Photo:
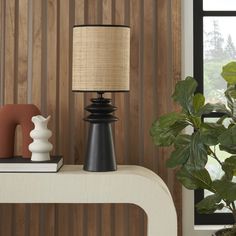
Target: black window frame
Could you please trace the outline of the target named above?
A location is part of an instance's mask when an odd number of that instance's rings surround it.
[[[220,10],[214,11],[215,10],[207,11],[203,10],[203,0],[193,0],[193,59],[193,70],[194,78],[197,80],[198,84],[197,92],[203,93],[204,89],[204,80],[203,76],[204,72],[203,63],[204,63],[203,50],[204,44],[203,33],[204,35],[203,28],[203,17],[221,17],[230,16],[236,17],[236,11],[218,11]],[[194,213],[195,217],[194,216],[194,221],[195,225],[218,225],[233,224],[234,222],[233,217],[231,213],[223,213],[205,214],[201,214],[197,212],[195,207]],[[204,198],[204,190],[194,190],[194,204],[195,204]],[[214,113],[208,115],[205,117],[219,117],[224,114],[214,112]]]

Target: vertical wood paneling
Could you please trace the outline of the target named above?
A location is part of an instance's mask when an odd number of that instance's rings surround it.
[[[3,32],[0,35],[0,107],[4,102],[4,77],[3,79],[4,73],[4,44],[5,26],[5,1],[1,1],[0,4],[0,32]]]
[[[70,97],[70,93],[69,80],[72,78],[68,78],[69,70],[69,25],[70,27],[69,20],[69,1],[60,0],[59,3],[60,4],[59,11],[59,22],[58,27],[60,40],[59,38],[59,49],[58,54],[59,62],[59,72],[58,76],[59,80],[59,120],[59,132],[60,142],[59,144],[60,152],[64,156],[65,162],[67,164],[70,158],[68,154],[70,153],[69,150],[71,136],[69,134],[70,107],[69,99]]]
[[[3,78],[4,76],[4,103],[6,104],[10,104],[16,102],[15,99],[15,69],[15,56],[16,58],[15,51],[15,42],[16,38],[15,33],[16,28],[15,25],[15,19],[16,15],[15,13],[16,9],[15,2],[14,0],[7,0],[9,1],[5,1],[5,29],[7,28],[8,30],[4,30],[5,35],[1,36],[4,38],[4,62],[1,63],[3,63],[4,71]]]
[[[93,93],[72,93],[71,89],[72,47],[72,24],[126,24],[131,26],[131,58],[130,89],[129,93],[106,94],[107,97],[112,97],[114,103],[118,108],[115,114],[120,120],[114,124],[114,136],[118,164],[135,164],[142,165],[151,169],[157,173],[166,181],[174,198],[179,218],[179,235],[181,235],[181,188],[174,177],[174,173],[165,167],[165,160],[168,155],[169,150],[154,147],[149,136],[149,129],[154,118],[173,109],[177,109],[170,99],[175,83],[180,79],[181,56],[180,43],[180,0],[64,0],[23,0],[19,1],[11,0],[0,0],[0,94],[0,104],[32,102],[40,108],[44,115],[51,115],[49,126],[53,133],[51,140],[54,146],[53,154],[63,154],[65,163],[71,163],[82,164],[84,160],[88,124],[83,121],[85,114],[84,107],[90,103],[89,99],[97,95]],[[146,236],[146,217],[141,209],[135,206],[106,204],[102,205],[55,204],[35,205],[16,204],[18,205],[0,204],[0,224],[7,227],[0,227],[0,235],[9,236],[15,235],[24,236],[32,235],[37,236],[49,236],[54,235],[69,236]],[[20,152],[20,137],[18,133],[17,140],[17,149],[16,154]]]
[[[129,164],[136,164],[141,165],[143,149],[143,144],[140,142],[143,140],[142,133],[143,132],[142,127],[141,112],[142,114],[142,101],[143,97],[142,90],[142,66],[140,63],[142,59],[140,56],[142,48],[142,39],[141,35],[143,27],[142,26],[142,22],[143,0],[130,0],[130,26],[132,30],[131,33],[131,50],[130,73],[130,82],[129,103],[130,107],[129,108],[129,146],[134,148],[129,148]],[[133,205],[129,206],[128,213],[128,235],[139,235],[139,236],[143,234],[143,223],[140,219],[140,212],[138,208]]]
[[[171,17],[172,35],[172,73],[173,77],[172,86],[172,91],[174,91],[174,87],[177,82],[177,81],[181,80],[181,60],[180,62],[181,54],[181,47],[178,45],[181,45],[181,2],[177,0],[173,0],[172,2],[171,9],[171,13],[172,19]],[[173,186],[171,190],[174,200],[177,211],[178,223],[178,235],[182,235],[182,192],[180,191],[181,187],[180,183],[175,179]],[[173,105],[176,111],[180,108],[175,106],[177,104],[173,104]]]
[[[168,48],[167,37],[168,31],[167,16],[167,12],[168,1],[158,1],[156,6],[157,8],[157,32],[158,38],[157,43],[157,81],[156,88],[157,98],[163,98],[167,97],[167,94],[171,94],[170,82],[168,76]],[[165,159],[168,154],[168,150],[163,148],[159,148],[157,154],[157,160],[158,170],[157,170],[159,174],[163,179],[167,180],[168,176],[166,169],[165,163]],[[170,99],[157,99],[156,103],[157,109],[157,116],[166,113],[170,108]],[[160,64],[163,66],[158,66]]]
[[[12,215],[13,209],[13,205],[11,204],[0,204],[0,217],[1,225],[4,225],[4,227],[0,227],[0,235],[2,236],[6,235],[7,236],[9,235],[10,236],[13,234],[14,227],[12,227],[13,223],[13,213]]]
[[[4,38],[3,38],[5,34],[5,1],[0,1],[0,107],[3,103],[4,105],[4,77],[3,79],[4,73],[4,65],[3,67],[4,59]],[[2,223],[4,219],[4,212],[3,214],[4,209],[7,205],[0,204],[0,222]],[[1,228],[3,228],[4,227],[0,227],[0,235],[4,234],[3,233]],[[8,217],[11,215],[7,214]]]
[[[5,1],[1,0],[1,20],[4,19],[1,23],[1,40],[2,38],[1,47],[1,59],[2,57],[0,68],[1,66],[1,83],[5,87],[0,89],[2,93],[0,97],[4,100],[0,102],[0,104],[14,103],[14,88],[15,84],[14,75],[14,67],[15,55],[14,48],[15,20],[15,1],[13,0]],[[0,227],[0,235],[12,235],[13,229],[11,226],[13,222],[13,204],[4,204],[6,205],[0,204],[1,225],[5,225],[7,227]],[[7,28],[9,30],[4,30]]]
[[[70,143],[71,137],[70,132],[70,113],[71,109],[70,100],[70,93],[71,93],[69,73],[69,62],[70,34],[70,1],[58,0],[59,8],[59,17],[58,28],[59,34],[58,63],[59,69],[58,69],[59,97],[59,114],[59,133],[58,131],[59,139],[59,152],[63,155],[65,163],[70,163]],[[65,204],[56,205],[57,211],[57,223],[58,221],[57,230],[57,235],[60,236],[69,235],[70,230],[69,227],[69,206]]]
[[[58,133],[57,129],[58,125],[58,103],[57,98],[58,92],[57,61],[57,53],[58,41],[57,37],[58,33],[58,25],[57,18],[59,14],[58,11],[58,0],[49,0],[45,2],[47,3],[46,10],[47,8],[46,17],[47,21],[46,28],[46,41],[47,47],[46,45],[47,52],[46,50],[47,65],[48,63],[47,70],[47,76],[46,78],[47,88],[46,114],[51,115],[51,119],[49,123],[49,129],[52,129],[53,135],[50,140],[54,147],[52,155],[58,154]],[[43,215],[43,219],[41,219],[41,224],[43,224],[41,235],[48,236],[55,235],[55,228],[57,227],[55,224],[55,204],[45,204],[45,206],[41,206],[41,211]]]
[[[27,76],[28,68],[27,70],[28,56],[28,0],[24,0],[20,1],[16,1],[16,5],[15,10],[16,11],[15,18],[15,26],[16,28],[14,37],[15,39],[15,73],[14,75],[17,83],[14,92],[14,96],[16,96],[16,101],[18,104],[23,103],[27,103],[28,75]],[[14,232],[16,236],[20,236],[26,234],[26,224],[27,226],[26,218],[27,206],[24,204],[19,204],[14,206],[14,222],[15,230]],[[16,153],[18,156],[21,152],[22,146],[21,129],[22,128],[18,127],[16,133]]]
[[[41,207],[41,211],[40,224],[41,224],[40,231],[40,236],[49,236],[56,235],[55,232],[56,231],[55,229],[57,226],[55,220],[55,204],[44,204],[39,207]]]
[[[32,75],[29,76],[30,77],[32,76],[32,80],[31,78],[32,84],[32,103],[39,107],[40,111],[42,106],[41,101],[41,96],[44,96],[44,94],[41,94],[42,82],[42,70],[41,72],[42,64],[42,3],[41,1],[33,0],[32,5],[32,13],[33,11],[32,18],[32,22],[33,20],[32,27]]]
[[[102,17],[102,23],[105,24],[112,24],[112,0],[103,0],[102,3],[103,14]]]
[[[29,99],[27,100],[38,106],[42,112],[42,97],[45,95],[41,93],[43,87],[42,72],[42,66],[43,58],[42,54],[43,44],[42,40],[43,28],[42,23],[43,25],[43,7],[42,1],[33,0],[29,2],[28,8],[30,8],[28,12],[28,17],[31,22],[28,23],[28,60],[29,58],[28,67],[28,85],[29,89],[28,89],[31,93],[28,92]],[[29,207],[29,214],[30,216],[28,233],[30,235],[34,234],[36,236],[40,236],[40,231],[42,223],[40,219],[41,205],[39,204],[31,204],[27,207]],[[30,66],[32,67],[30,70]]]
[[[56,231],[56,235],[61,236],[70,235],[69,232],[70,232],[69,225],[69,209],[68,204],[58,204],[56,205],[57,211],[57,223],[56,227],[57,227]]]
[[[130,104],[129,111],[129,139],[128,139],[130,147],[137,147],[129,150],[129,164],[138,164],[141,156],[139,148],[140,148],[139,143],[140,135],[139,137],[140,125],[140,102],[142,98],[140,93],[140,73],[139,75],[140,69],[139,64],[140,42],[140,4],[141,0],[131,0],[130,26],[132,30],[131,33],[131,43],[130,76],[130,81],[129,104]]]
[[[52,130],[53,134],[50,140],[52,143],[55,148],[57,145],[57,141],[56,143],[57,137],[57,130],[56,130],[58,122],[58,105],[57,96],[58,92],[57,67],[57,46],[58,42],[57,37],[57,16],[58,14],[57,9],[58,5],[57,0],[50,0],[48,1],[47,2],[47,51],[46,55],[48,64],[49,65],[47,69],[47,106],[46,110],[48,115],[51,115],[51,119],[49,123],[49,128]],[[53,149],[53,154],[58,154],[56,148]]]
[[[40,205],[38,204],[31,204],[28,206],[30,211],[29,220],[28,219],[29,223],[29,230],[28,228],[29,235],[40,236]]]
[[[74,101],[74,117],[72,118],[73,126],[76,131],[74,134],[73,144],[74,150],[74,163],[77,164],[82,164],[84,160],[86,146],[84,144],[86,137],[85,126],[85,122],[80,122],[78,121],[82,121],[85,116],[84,107],[85,101],[84,97],[84,93],[73,93]],[[82,204],[73,204],[72,216],[73,224],[73,235],[85,235],[85,228],[84,226],[86,221],[86,217],[84,215],[85,210],[86,206]],[[74,25],[79,25],[84,24],[85,14],[85,1],[87,0],[78,0],[76,1],[75,2],[75,20]]]
[[[18,2],[19,4],[19,17],[17,23],[19,24],[17,25],[18,31],[18,42],[17,40],[18,54],[17,75],[17,103],[27,103],[27,84],[28,86],[27,79],[27,72],[28,52],[28,0],[22,0]]]
[[[152,4],[154,0],[145,0],[144,3],[144,19],[143,24],[144,28],[143,35],[143,79],[142,77],[143,83],[143,97],[142,101],[143,109],[143,126],[144,130],[143,132],[144,138],[143,136],[144,144],[143,142],[145,152],[143,160],[146,167],[150,169],[154,168],[153,162],[154,150],[154,146],[150,140],[149,129],[152,123],[155,118],[153,106],[153,103],[155,103],[153,93],[153,67],[157,67],[154,63],[153,56],[154,58],[153,51],[153,44],[154,46],[153,40],[155,31],[153,30],[153,26],[154,20],[153,22],[154,15]]]
[[[14,235],[17,236],[22,236],[26,234],[26,224],[29,219],[28,218],[26,222],[25,214],[26,216],[26,204],[16,204],[18,205],[14,205],[13,212],[13,227]]]

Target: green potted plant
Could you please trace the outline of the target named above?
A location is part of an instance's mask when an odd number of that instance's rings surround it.
[[[153,123],[150,131],[154,144],[161,147],[173,147],[169,158],[166,163],[167,167],[172,168],[178,168],[176,175],[178,180],[188,189],[192,190],[199,189],[208,190],[210,194],[196,205],[197,212],[208,214],[226,208],[231,212],[236,223],[236,205],[234,201],[236,201],[236,183],[232,180],[236,174],[236,62],[231,62],[224,66],[221,75],[227,82],[227,88],[224,94],[226,99],[226,104],[218,103],[215,104],[205,103],[205,97],[200,93],[195,93],[197,86],[197,82],[192,77],[188,77],[184,80],[177,83],[174,92],[172,96],[173,100],[179,104],[182,109],[178,112],[173,112],[163,115]],[[219,178],[213,179],[210,173],[206,168],[207,162],[213,160],[220,166]],[[219,112],[223,115],[212,123],[202,117],[213,112]],[[225,232],[217,232],[215,235],[231,236],[236,235],[236,226],[235,223],[231,229],[222,230]],[[219,149],[227,154],[227,157],[223,159],[217,150]],[[186,132],[186,127],[191,127],[191,133],[188,128]]]

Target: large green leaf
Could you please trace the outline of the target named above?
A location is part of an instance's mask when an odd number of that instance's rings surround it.
[[[175,140],[175,150],[173,151],[172,152],[169,159],[168,159],[166,163],[167,167],[172,168],[176,167],[176,166],[185,164],[189,158],[190,154],[190,147],[191,137],[190,135],[182,134],[183,135],[178,135]]]
[[[208,189],[209,191],[213,191],[212,186],[212,181],[210,176],[208,172],[204,167],[204,169],[196,170],[191,168],[183,167],[177,172],[177,174],[176,175],[178,180],[188,189],[192,190],[197,189]]]
[[[202,123],[200,130],[200,136],[201,140],[204,144],[209,146],[216,145],[219,143],[218,137],[224,132],[225,132],[226,128],[221,124],[215,123],[204,122],[206,123]]]
[[[198,131],[194,133],[191,138],[190,149],[190,155],[188,161],[186,165],[191,168],[198,169],[203,169],[205,166],[207,162],[208,157],[207,148],[204,144],[201,139],[200,132]]]
[[[186,119],[186,115],[182,113],[174,112],[172,112],[161,116],[159,119],[159,123],[161,127],[169,127],[178,121],[182,121]]]
[[[173,112],[162,116],[161,118],[153,123],[151,128],[150,130],[150,134],[152,137],[154,144],[160,146],[170,146],[174,142],[175,138],[188,124],[186,121],[186,117],[185,115],[181,113],[177,113]]]
[[[179,103],[185,111],[187,111],[191,113],[193,109],[193,97],[197,87],[197,83],[196,80],[191,77],[187,77],[186,79],[178,82],[177,83],[175,87],[175,90],[172,96],[174,100],[175,101]]]
[[[226,176],[228,180],[232,180],[233,176],[236,175],[236,156],[234,156],[236,155],[232,156],[226,159],[225,160],[222,166],[222,170],[223,169],[225,173],[225,178]]]
[[[220,148],[222,150],[224,150],[230,153],[235,154],[236,154],[236,125],[233,125],[230,127],[224,132],[219,136]]]
[[[234,61],[229,63],[224,66],[223,65],[221,76],[222,74],[222,76],[228,83],[232,85],[232,84],[236,84],[236,62]]]
[[[236,183],[230,182],[226,180],[215,180],[214,182],[213,180],[213,185],[212,185],[216,192],[217,193],[219,194],[221,198],[229,202],[232,202],[236,200]]]
[[[195,113],[199,112],[199,109],[203,107],[205,102],[205,97],[200,93],[198,93],[194,95],[193,100],[193,105],[194,111]]]
[[[170,168],[173,168],[179,165],[182,165],[186,163],[186,162],[189,158],[189,149],[190,147],[188,146],[186,146],[182,148],[179,148],[175,150],[171,153],[170,157],[166,162],[166,166]]]
[[[166,162],[167,167],[172,168],[173,168],[179,165],[184,165],[182,164],[186,163],[189,158],[190,148],[190,146],[184,146],[183,148],[179,148],[175,150],[171,153],[170,157]]]
[[[191,137],[193,136],[186,134],[181,134],[177,136],[174,143],[175,147],[176,148],[181,147],[187,145],[189,145],[191,141]]]
[[[218,194],[213,194],[211,195],[210,195],[205,198],[198,203],[196,204],[196,208],[199,213],[204,214],[211,214],[213,213],[217,210],[221,210],[224,206],[224,204],[222,203],[220,203],[222,199],[221,198]]]

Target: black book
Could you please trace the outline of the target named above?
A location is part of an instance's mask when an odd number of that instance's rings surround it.
[[[51,156],[51,158],[49,161],[39,162],[33,161],[32,162],[30,158],[23,158],[19,156],[15,156],[17,157],[5,158],[0,158],[0,172],[49,172],[56,172],[61,168],[63,164],[63,160],[62,156]]]

